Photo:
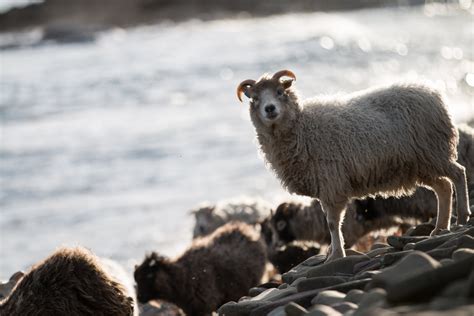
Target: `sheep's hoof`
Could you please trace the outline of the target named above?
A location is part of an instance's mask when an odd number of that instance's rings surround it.
[[[335,259],[339,259],[345,257],[345,255],[344,251],[339,251],[335,252],[332,252],[328,255],[326,260],[325,263],[327,263],[337,260]]]

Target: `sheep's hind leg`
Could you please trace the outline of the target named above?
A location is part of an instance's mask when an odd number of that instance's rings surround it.
[[[450,177],[454,185],[456,194],[456,204],[457,224],[466,224],[468,219],[470,215],[470,211],[468,205],[468,198],[467,183],[466,178],[465,167],[456,162],[452,163],[452,171]]]
[[[322,207],[326,214],[326,218],[328,225],[331,237],[331,241],[330,252],[328,255],[326,262],[330,262],[336,259],[340,258],[345,257],[344,245],[344,241],[341,229],[342,222],[344,215],[346,207],[347,202],[341,203],[327,203],[321,200]]]
[[[438,178],[430,181],[429,185],[435,192],[437,196],[438,202],[437,219],[435,229],[431,232],[431,236],[437,235],[444,230],[449,230],[450,226],[450,222],[452,205],[452,196],[453,190],[451,182],[446,178]]]

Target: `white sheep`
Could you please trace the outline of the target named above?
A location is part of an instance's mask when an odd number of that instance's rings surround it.
[[[401,196],[411,192],[420,185],[432,188],[438,195],[438,214],[436,227],[432,235],[449,228],[453,190],[451,180],[454,184],[457,197],[458,224],[466,223],[470,213],[467,204],[467,194],[465,168],[456,162],[458,135],[439,92],[420,85],[398,85],[331,97],[320,97],[301,101],[291,86],[296,77],[291,71],[282,70],[272,76],[264,75],[258,80],[245,80],[236,89],[239,100],[243,93],[250,98],[250,117],[255,127],[258,141],[266,160],[286,188],[291,192],[320,199],[326,215],[331,237],[331,251],[328,257],[328,262],[345,256],[341,225],[347,203],[352,199],[379,194],[383,196]]]

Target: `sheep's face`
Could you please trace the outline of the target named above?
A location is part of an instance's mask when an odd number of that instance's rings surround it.
[[[297,207],[295,207],[289,203],[281,203],[277,208],[274,214],[271,219],[272,225],[279,241],[285,243],[289,243],[295,240],[296,238],[292,229],[291,223],[292,219],[295,215]]]
[[[158,298],[167,299],[166,295],[169,291],[165,276],[162,274],[166,274],[166,258],[159,256],[155,253],[150,254],[152,255],[147,256],[142,264],[135,268],[134,276],[136,283],[136,291],[138,302],[145,303],[153,299],[160,299]]]
[[[205,206],[191,212],[194,214],[195,220],[195,224],[193,232],[193,238],[200,237],[207,235],[213,232],[217,228],[223,224],[220,218],[214,214],[215,206]]]
[[[298,109],[296,96],[291,88],[292,83],[295,79],[294,74],[286,70],[278,72],[272,77],[264,76],[257,81],[251,80],[246,80],[239,85],[238,90],[238,96],[240,100],[242,92],[250,99],[250,113],[253,123],[257,126],[262,125],[268,127],[274,126],[281,121],[286,120],[294,116],[294,112]],[[288,77],[291,79],[280,79],[284,77]]]

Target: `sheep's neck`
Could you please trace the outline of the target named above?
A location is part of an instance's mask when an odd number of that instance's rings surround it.
[[[168,271],[166,284],[170,286],[170,293],[161,289],[160,294],[161,294],[160,298],[164,300],[172,302],[181,307],[186,305],[186,297],[188,294],[186,290],[186,269],[183,269],[179,263],[172,263],[168,265],[167,271]]]

